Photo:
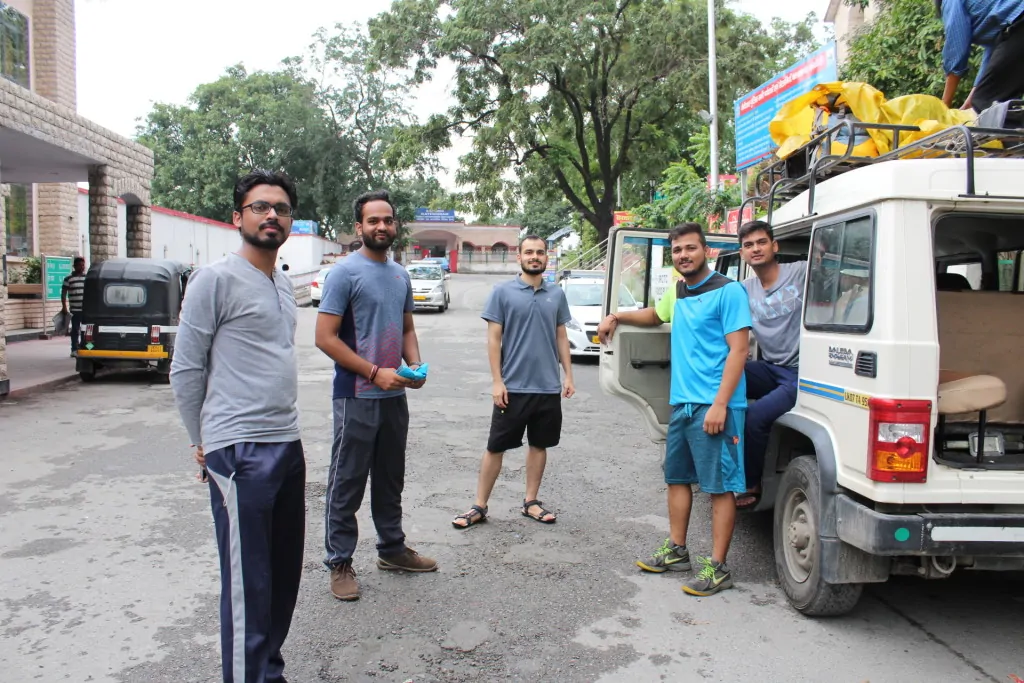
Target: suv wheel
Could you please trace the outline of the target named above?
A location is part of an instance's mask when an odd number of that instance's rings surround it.
[[[791,605],[803,614],[810,616],[836,616],[849,612],[858,602],[863,588],[862,584],[828,584],[821,579],[821,545],[817,526],[820,518],[820,482],[816,460],[810,456],[800,456],[791,462],[782,477],[774,508],[774,544],[776,568],[780,583]]]

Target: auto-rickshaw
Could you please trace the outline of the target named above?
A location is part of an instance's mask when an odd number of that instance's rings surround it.
[[[144,258],[120,258],[107,260],[92,266],[87,273],[84,292],[81,346],[77,355],[76,370],[84,382],[92,382],[99,368],[154,368],[164,382],[168,381],[182,301],[192,267],[172,260]]]

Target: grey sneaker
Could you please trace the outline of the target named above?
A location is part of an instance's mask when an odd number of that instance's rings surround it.
[[[636,565],[647,572],[662,573],[668,571],[689,571],[691,567],[689,553],[685,546],[679,546],[672,543],[671,539],[666,539],[661,547],[656,550],[648,560],[636,560]]]
[[[733,587],[730,571],[725,563],[717,563],[708,558],[701,557],[697,560],[702,566],[701,570],[691,579],[682,586],[682,590],[688,594],[703,597],[709,596],[726,589]]]

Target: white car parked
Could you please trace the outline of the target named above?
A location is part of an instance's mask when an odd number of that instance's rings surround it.
[[[329,266],[320,270],[314,280],[311,284],[310,291],[312,303],[313,307],[319,307],[322,296],[322,292],[325,279],[333,266]]]
[[[572,319],[566,326],[571,356],[600,356],[600,345],[597,335],[597,328],[602,318],[602,306],[604,302],[606,281],[604,277],[589,277],[587,278],[567,278],[561,281],[560,285],[565,293],[569,306]],[[624,285],[619,285],[618,311],[636,310],[638,306],[632,295]]]
[[[413,261],[407,267],[410,276],[413,293],[414,305],[415,309],[428,308],[436,309],[440,313],[446,312],[450,304],[449,282],[451,275],[444,272],[442,265],[436,262],[418,261]]]

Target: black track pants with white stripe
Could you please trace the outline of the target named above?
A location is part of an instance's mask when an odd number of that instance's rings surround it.
[[[301,579],[305,524],[305,463],[301,441],[287,443],[238,443],[206,454],[206,463],[210,478],[211,499],[220,559],[222,591],[220,605],[223,682],[228,683],[282,683],[284,664],[280,651],[288,633]]]

